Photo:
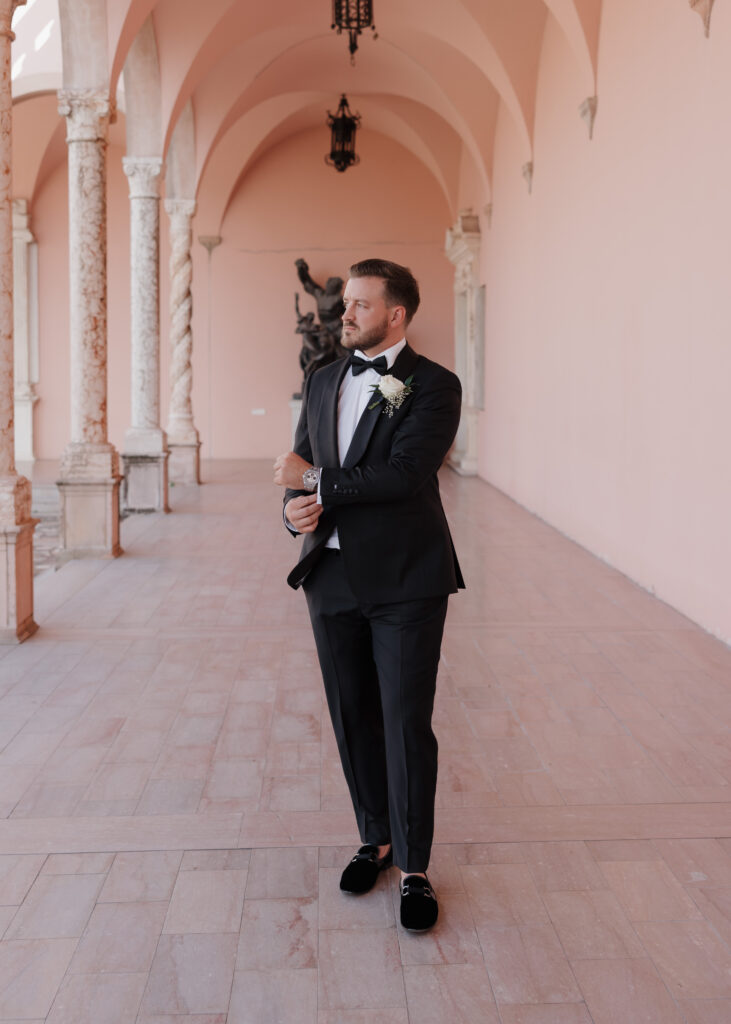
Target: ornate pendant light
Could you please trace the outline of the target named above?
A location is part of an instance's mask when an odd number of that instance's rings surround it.
[[[343,31],[347,31],[349,35],[349,49],[352,65],[355,61],[354,55],[358,47],[358,35],[365,29],[370,27],[376,39],[376,31],[373,22],[373,7],[372,0],[333,0],[333,23],[331,27],[339,34]]]
[[[325,156],[325,162],[340,172],[344,172],[348,167],[359,163],[359,158],[355,151],[356,130],[360,125],[361,118],[359,114],[353,114],[350,110],[346,96],[343,93],[335,115],[328,111],[327,123],[331,130],[331,152]]]

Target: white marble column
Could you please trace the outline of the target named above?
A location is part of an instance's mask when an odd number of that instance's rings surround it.
[[[131,424],[126,433],[122,456],[124,469],[122,504],[127,511],[168,511],[167,492],[168,451],[166,437],[160,425],[160,388],[159,221],[161,158],[125,157],[122,163],[130,185],[131,256]]]
[[[36,387],[38,379],[37,266],[37,246],[31,230],[27,199],[12,199],[13,250],[13,277],[14,337],[15,457],[17,462],[31,462],[35,460],[33,410],[38,398]]]
[[[456,370],[463,386],[463,404],[461,420],[450,463],[461,475],[476,475],[478,468],[478,429],[479,413],[483,406],[484,342],[484,310],[483,293],[479,281],[479,257],[481,246],[479,219],[471,210],[461,211],[455,226],[446,232],[446,254],[455,267],[455,344]]]
[[[84,556],[116,556],[122,553],[119,543],[119,492],[120,480],[118,454],[107,437],[107,304],[106,153],[110,108],[109,98],[104,92],[67,90],[59,92],[59,111],[67,120],[69,199],[70,338],[71,373],[71,439],[62,456],[60,476],[61,517],[60,560]]]
[[[0,0],[0,643],[17,643],[31,635],[37,628],[33,618],[33,562],[32,547],[35,522],[31,517],[31,483],[16,472],[14,451],[14,376],[12,212],[12,112],[10,62],[12,13],[19,4],[16,0]]]
[[[167,434],[170,456],[169,473],[171,481],[178,483],[200,483],[200,438],[193,419],[192,398],[192,368],[191,364],[193,340],[191,327],[192,311],[192,219],[196,210],[195,200],[167,199],[165,205],[170,227],[170,277],[171,281],[170,300],[170,337],[171,355],[170,378],[170,401]]]

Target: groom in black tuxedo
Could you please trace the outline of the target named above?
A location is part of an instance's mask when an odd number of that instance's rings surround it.
[[[455,437],[460,417],[461,389],[456,375],[412,350],[404,334],[419,305],[419,287],[409,270],[389,261],[372,259],[353,265],[345,290],[342,343],[351,354],[313,373],[305,386],[293,451],[276,458],[274,483],[285,486],[285,523],[292,533],[305,535],[299,562],[288,577],[288,584],[305,590],[334,730],[363,845],[344,870],[340,889],[351,894],[370,890],[382,870],[395,862],[401,870],[401,922],[407,929],[424,930],[437,921],[437,901],[426,875],[432,842],[437,771],[437,742],[431,726],[438,663],[449,594],[464,586],[440,497],[437,473]]]

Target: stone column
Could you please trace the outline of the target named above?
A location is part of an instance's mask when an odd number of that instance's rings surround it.
[[[130,183],[131,257],[131,427],[126,431],[123,454],[124,478],[122,497],[123,507],[129,511],[168,511],[167,492],[168,452],[165,434],[160,426],[160,320],[159,297],[159,215],[161,158],[125,157],[122,164]]]
[[[33,562],[32,547],[35,522],[31,517],[31,482],[16,473],[14,450],[14,379],[12,209],[12,120],[10,54],[13,36],[10,25],[18,0],[0,0],[0,643],[20,643],[37,629],[33,616]]]
[[[171,355],[170,378],[170,401],[167,433],[170,456],[169,472],[171,481],[178,483],[200,483],[200,441],[198,432],[194,424],[191,395],[192,389],[192,298],[191,293],[192,271],[192,219],[196,210],[195,200],[167,199],[164,205],[170,219],[170,276],[171,280],[170,303],[170,335]]]
[[[18,462],[31,462],[35,460],[34,441],[33,407],[38,400],[36,389],[38,378],[37,283],[37,249],[35,240],[29,226],[28,203],[26,199],[12,199],[13,269],[14,280],[13,295],[14,317],[15,413],[15,457]]]
[[[461,475],[476,475],[478,468],[478,427],[479,413],[483,406],[484,382],[484,310],[483,291],[479,283],[479,257],[481,245],[479,218],[469,210],[461,211],[455,226],[446,232],[446,254],[455,267],[455,340],[456,370],[463,386],[463,405],[461,421],[450,463]]]
[[[59,112],[67,119],[69,197],[70,341],[71,371],[71,439],[63,454],[59,481],[61,513],[60,561],[83,556],[116,556],[122,553],[119,543],[119,496],[120,478],[117,452],[107,439],[107,406],[106,153],[110,108],[109,98],[104,92],[69,90],[59,92]]]

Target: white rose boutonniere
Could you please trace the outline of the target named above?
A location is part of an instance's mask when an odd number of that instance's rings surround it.
[[[382,402],[386,402],[383,410],[389,417],[393,416],[394,411],[400,407],[407,396],[413,392],[413,375],[409,376],[404,382],[389,374],[381,376],[380,382],[371,388],[375,400],[367,407],[370,411]]]

